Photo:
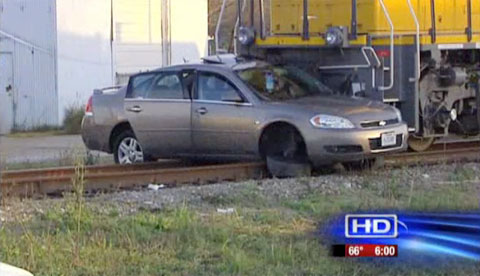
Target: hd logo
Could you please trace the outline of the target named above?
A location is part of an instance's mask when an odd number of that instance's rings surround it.
[[[398,238],[398,226],[399,222],[397,216],[398,215],[346,215],[345,220],[345,238]]]

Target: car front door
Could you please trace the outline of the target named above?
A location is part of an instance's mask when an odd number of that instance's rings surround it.
[[[197,72],[197,84],[192,105],[192,127],[193,143],[196,153],[203,155],[251,155],[255,154],[257,143],[255,136],[256,123],[254,107],[228,78],[221,74],[210,72]]]
[[[192,149],[191,130],[191,99],[187,89],[182,82],[183,76],[181,72],[175,71],[163,71],[142,74],[132,78],[130,82],[125,103],[125,110],[130,123],[139,141],[143,147],[145,153],[158,157],[174,157],[185,154],[190,154]]]

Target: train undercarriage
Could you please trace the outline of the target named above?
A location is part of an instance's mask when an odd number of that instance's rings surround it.
[[[465,136],[477,136],[480,132],[480,99],[478,82],[479,80],[479,59],[480,55],[478,50],[451,50],[447,51],[427,52],[422,55],[421,63],[422,73],[419,81],[420,121],[420,128],[417,137],[414,136],[411,143],[411,147],[415,150],[422,151],[426,149],[434,142],[435,138],[444,137],[450,134],[455,134]]]
[[[413,151],[425,151],[438,139],[453,134],[468,137],[480,135],[480,90],[479,86],[480,60],[480,31],[477,24],[480,19],[474,16],[480,12],[480,6],[471,1],[437,0],[414,2],[410,0],[339,0],[335,1],[325,0],[237,0],[237,24],[235,32],[237,54],[250,58],[264,59],[272,63],[294,64],[314,74],[328,86],[338,93],[356,97],[363,97],[388,103],[401,110],[404,121],[408,123],[410,132],[409,145]]]
[[[396,64],[396,74],[400,76],[396,83],[390,91],[381,91],[382,85],[389,83],[388,54],[383,52],[382,48],[376,49],[373,46],[366,56],[369,60],[364,67],[360,59],[365,58],[364,51],[357,49],[331,49],[317,50],[304,48],[259,49],[248,52],[248,56],[266,60],[272,63],[283,64],[294,64],[315,74],[325,83],[338,93],[355,97],[366,97],[385,102],[395,106],[401,110],[411,129],[411,136],[409,142],[410,148],[415,151],[425,151],[438,139],[453,134],[464,137],[476,136],[480,134],[480,99],[479,95],[480,51],[475,49],[469,50],[434,50],[421,52],[420,75],[416,80],[413,63],[405,60]],[[414,51],[410,49],[405,49],[406,54],[398,49],[397,58],[401,59],[405,56],[414,55]],[[373,71],[375,56],[381,55],[378,67]]]

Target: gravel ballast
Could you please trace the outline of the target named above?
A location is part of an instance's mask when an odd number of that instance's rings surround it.
[[[262,201],[266,207],[272,202],[301,199],[313,193],[319,193],[327,195],[339,194],[343,191],[366,189],[380,189],[386,185],[393,185],[415,189],[415,187],[432,188],[439,185],[454,185],[460,182],[480,187],[480,164],[473,163],[457,164],[412,167],[397,169],[384,169],[373,171],[355,171],[351,172],[339,171],[310,178],[290,179],[276,179],[254,180],[236,183],[224,183],[201,186],[184,186],[176,188],[161,188],[157,190],[147,189],[140,191],[126,191],[109,194],[102,194],[86,198],[86,203],[93,206],[98,210],[115,208],[120,214],[130,214],[142,210],[149,210],[153,211],[166,208],[174,208],[186,205],[190,208],[207,208],[230,207],[229,204],[234,204],[236,199],[243,200],[248,204],[249,200],[257,204]],[[39,214],[43,214],[48,208],[64,204],[66,199],[34,199],[23,200],[7,198],[3,200],[2,207],[0,211],[0,222],[23,219]]]

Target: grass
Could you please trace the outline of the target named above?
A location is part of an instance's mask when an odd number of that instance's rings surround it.
[[[66,134],[80,134],[81,132],[81,125],[83,118],[85,114],[85,107],[83,106],[78,107],[76,106],[72,106],[68,108],[67,108],[65,112],[65,117],[63,123],[63,129]]]
[[[30,138],[51,136],[62,135],[75,135],[81,133],[81,125],[83,118],[85,114],[85,106],[72,106],[65,109],[65,117],[62,126],[55,126],[45,125],[27,129],[21,128],[14,129],[11,134],[8,135],[8,137],[13,138]]]
[[[41,169],[59,167],[70,167],[75,165],[75,155],[72,151],[68,151],[62,154],[58,158],[50,160],[44,161],[28,161],[16,163],[12,163],[0,162],[0,170],[20,170],[37,169]],[[114,162],[111,156],[100,156],[100,154],[88,151],[84,154],[82,154],[85,165],[112,165]]]
[[[326,195],[320,191],[313,191],[299,200],[274,200],[258,195],[255,183],[247,184],[240,193],[219,199],[204,198],[214,208],[208,209],[185,205],[177,208],[158,211],[142,211],[123,216],[114,205],[98,205],[86,203],[82,196],[82,163],[79,161],[74,193],[43,214],[26,221],[20,220],[6,224],[0,231],[0,260],[23,267],[39,275],[362,275],[478,275],[480,267],[473,264],[455,266],[449,270],[373,264],[329,257],[326,241],[316,234],[318,225],[326,222],[334,215],[346,212],[377,209],[420,210],[478,210],[478,189],[472,186],[442,185],[434,187],[415,187],[413,194],[411,186],[400,183],[394,175],[382,185],[365,185],[357,190],[341,189],[333,194]],[[228,215],[216,213],[215,207],[235,207],[235,213]],[[462,179],[471,174],[460,171]]]
[[[15,129],[7,136],[10,138],[31,138],[42,137],[53,136],[64,135],[66,134],[64,130],[60,127],[48,126],[40,126],[42,127],[38,127],[30,129]]]

